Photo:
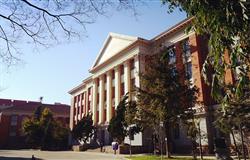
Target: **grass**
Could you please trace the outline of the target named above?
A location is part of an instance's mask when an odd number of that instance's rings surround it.
[[[130,157],[126,157],[127,159],[132,160],[161,160],[161,156],[134,156]],[[193,160],[193,158],[170,158],[170,159],[163,157],[163,160]]]

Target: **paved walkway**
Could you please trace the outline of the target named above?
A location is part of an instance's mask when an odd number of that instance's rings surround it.
[[[30,160],[33,154],[36,158],[38,158],[44,160],[124,160],[125,155],[116,155],[105,153],[85,152],[62,151],[48,151],[30,150],[0,150],[0,160]]]

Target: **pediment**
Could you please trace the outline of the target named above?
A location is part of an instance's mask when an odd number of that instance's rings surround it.
[[[124,35],[114,33],[110,33],[107,38],[101,50],[100,51],[94,64],[92,67],[93,68],[106,61],[115,55],[120,51],[124,49],[134,42],[139,38],[135,37]]]

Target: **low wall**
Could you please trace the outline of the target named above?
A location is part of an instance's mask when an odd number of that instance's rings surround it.
[[[146,152],[145,147],[141,146],[131,146],[131,153],[134,154],[145,153]],[[130,146],[128,145],[120,145],[119,148],[118,153],[121,154],[130,154]]]

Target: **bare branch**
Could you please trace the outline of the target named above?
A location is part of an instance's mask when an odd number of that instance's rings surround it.
[[[116,2],[112,0],[77,0],[73,1],[63,0],[44,0],[40,1],[22,0],[0,0],[0,41],[3,41],[0,45],[0,61],[10,63],[14,59],[19,61],[19,55],[20,53],[16,46],[21,43],[33,44],[34,46],[38,46],[48,47],[57,43],[63,40],[68,40],[85,36],[86,32],[86,25],[94,23],[98,15],[106,16],[111,11],[115,9],[119,10],[123,9],[132,11],[136,15],[137,0],[120,0]],[[66,39],[63,36],[66,36]]]

